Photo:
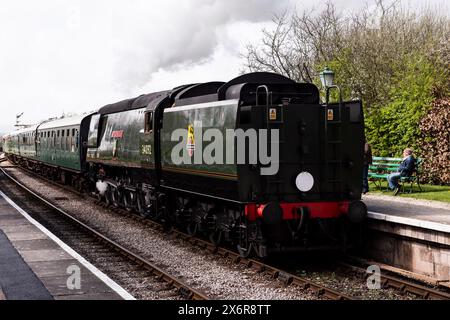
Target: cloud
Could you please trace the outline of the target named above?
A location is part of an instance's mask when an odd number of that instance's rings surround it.
[[[138,85],[148,80],[150,75],[156,70],[170,68],[181,64],[200,63],[211,57],[219,43],[223,42],[226,32],[225,27],[231,24],[243,21],[258,22],[270,20],[273,14],[287,5],[289,1],[255,0],[242,1],[238,0],[199,0],[195,1],[164,1],[154,9],[148,7],[148,1],[134,1],[132,6],[124,8],[122,6],[112,7],[113,31],[114,38],[113,47],[116,53],[115,62],[116,77],[121,80],[122,85],[127,86],[131,84]]]

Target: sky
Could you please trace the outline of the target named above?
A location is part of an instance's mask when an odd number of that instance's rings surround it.
[[[16,115],[23,112],[20,123],[29,124],[64,114],[87,112],[117,101],[160,90],[170,89],[182,84],[211,81],[228,81],[239,75],[243,68],[244,60],[241,55],[247,44],[260,42],[262,28],[270,28],[273,15],[286,11],[320,8],[325,3],[317,0],[143,0],[1,0],[0,15],[0,133],[13,131]],[[448,11],[446,0],[401,0],[407,7],[419,10],[425,6]],[[365,3],[359,0],[332,0],[336,7],[344,12],[358,11]]]

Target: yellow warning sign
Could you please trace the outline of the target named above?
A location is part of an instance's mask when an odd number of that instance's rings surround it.
[[[269,119],[272,120],[277,120],[277,110],[275,108],[271,108],[269,111]]]
[[[334,113],[333,109],[328,109],[327,117],[328,121],[333,121],[334,119]]]
[[[188,125],[188,129],[187,146],[187,150],[190,157],[192,157],[194,153],[195,149],[195,140],[194,131],[195,133],[194,126],[192,125]]]

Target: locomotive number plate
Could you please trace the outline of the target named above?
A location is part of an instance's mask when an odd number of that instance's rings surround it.
[[[144,155],[151,155],[152,153],[152,146],[150,145],[142,145],[141,148],[141,154]]]

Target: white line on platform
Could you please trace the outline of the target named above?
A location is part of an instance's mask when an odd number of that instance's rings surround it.
[[[101,271],[85,259],[46,228],[34,219],[26,212],[15,203],[7,196],[0,190],[0,195],[13,207],[21,214],[31,223],[35,226],[56,243],[65,251],[85,267],[95,275],[109,287],[124,299],[127,300],[137,300],[123,288]]]
[[[407,218],[393,215],[389,215],[381,213],[369,211],[368,213],[368,217],[377,220],[382,220],[395,223],[412,226],[430,230],[443,232],[450,233],[450,225],[430,221],[422,220],[411,218]]]

